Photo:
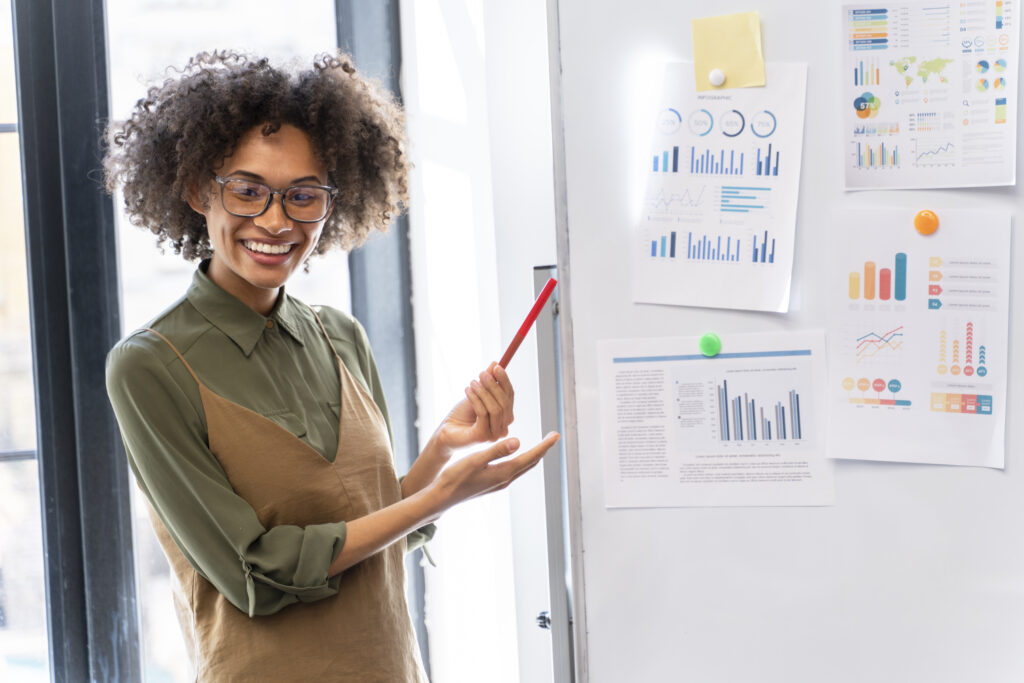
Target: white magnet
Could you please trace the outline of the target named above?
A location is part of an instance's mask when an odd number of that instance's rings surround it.
[[[716,67],[715,69],[711,70],[708,77],[709,81],[712,86],[719,87],[724,84],[726,77],[724,71]]]

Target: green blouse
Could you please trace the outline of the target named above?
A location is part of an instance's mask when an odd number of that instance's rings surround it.
[[[204,413],[197,384],[168,345],[154,333],[139,330],[120,341],[108,355],[106,383],[136,481],[176,543],[193,567],[239,609],[249,612],[245,567],[256,580],[254,614],[271,614],[294,602],[318,600],[337,593],[341,575],[327,579],[328,567],[342,549],[346,533],[345,520],[320,525],[263,527],[251,506],[235,492],[209,447]],[[212,282],[205,273],[206,264],[201,264],[186,295],[147,325],[170,339],[209,389],[276,422],[332,462],[337,451],[340,402],[339,377],[332,352],[309,308],[282,291],[270,315],[262,316]],[[340,311],[324,307],[317,311],[347,369],[366,388],[388,421],[382,386],[364,329],[357,321]],[[435,532],[432,524],[409,536],[409,549],[422,545]]]

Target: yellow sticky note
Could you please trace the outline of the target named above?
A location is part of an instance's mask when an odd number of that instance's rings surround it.
[[[765,86],[765,74],[759,15],[756,11],[696,19],[691,21],[693,43],[695,78],[698,91],[758,86]],[[714,85],[712,72],[720,70],[725,80],[718,86]]]

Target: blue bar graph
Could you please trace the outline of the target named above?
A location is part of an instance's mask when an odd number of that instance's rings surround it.
[[[676,252],[677,233],[672,231],[667,235],[663,235],[658,238],[651,241],[651,258],[676,258]]]
[[[776,148],[774,155],[774,165],[772,162],[772,145],[770,142],[767,148],[763,153],[761,149],[757,149],[757,159],[755,171],[756,175],[761,176],[778,176],[779,152]]]
[[[743,175],[744,153],[737,153],[732,149],[727,156],[725,150],[720,150],[716,153],[710,150],[705,150],[698,154],[696,147],[691,147],[690,173],[696,175]]]
[[[774,263],[775,238],[771,238],[771,248],[768,252],[768,233],[766,229],[759,247],[757,235],[753,236],[753,262],[758,263]]]
[[[669,160],[670,156],[670,150],[665,150],[660,154],[655,154],[652,159],[652,171],[656,173],[661,172],[666,173],[670,172],[674,173],[678,173],[679,147],[675,145],[671,151],[671,164]]]
[[[803,438],[799,395],[795,390],[788,390],[786,402],[778,401],[768,406],[767,413],[765,407],[747,393],[739,394],[730,399],[728,381],[723,379],[717,390],[719,422],[719,439],[724,441],[785,440],[799,440]]]
[[[756,187],[722,186],[720,196],[720,208],[721,212],[740,213],[748,213],[752,211],[765,209],[771,188],[767,187]]]
[[[688,260],[738,262],[740,258],[740,239],[727,236],[716,235],[712,238],[707,235],[696,235],[689,231],[687,238],[686,256]]]

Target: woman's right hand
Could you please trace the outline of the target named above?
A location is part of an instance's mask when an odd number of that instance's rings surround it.
[[[505,439],[488,448],[465,457],[447,467],[429,487],[426,493],[436,501],[438,514],[459,503],[482,494],[502,489],[534,467],[546,453],[561,438],[557,432],[550,432],[535,446],[513,457],[509,457],[518,450],[520,444],[517,438]]]

